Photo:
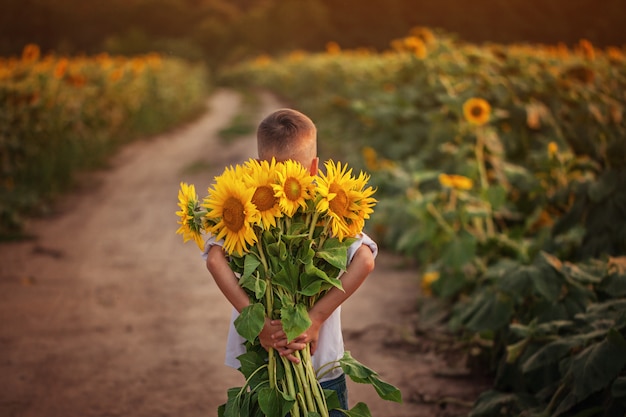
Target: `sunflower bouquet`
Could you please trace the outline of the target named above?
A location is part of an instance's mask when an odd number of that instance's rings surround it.
[[[203,234],[209,234],[222,241],[232,269],[239,278],[239,283],[249,296],[251,303],[241,313],[234,323],[239,334],[246,339],[246,353],[238,358],[247,384],[228,390],[228,401],[219,410],[218,416],[285,416],[288,412],[293,417],[329,416],[329,410],[340,407],[335,391],[321,389],[318,379],[325,373],[339,366],[353,381],[372,384],[382,398],[398,402],[402,400],[398,389],[380,379],[374,371],[359,363],[347,351],[339,362],[326,364],[317,370],[313,369],[309,347],[294,353],[299,360],[297,365],[270,348],[267,352],[260,344],[258,338],[266,318],[280,319],[288,340],[293,340],[312,325],[307,311],[332,287],[343,289],[339,277],[346,268],[348,249],[362,230],[376,203],[372,187],[366,186],[370,176],[362,172],[356,177],[345,163],[329,161],[325,163],[326,172],[313,176],[299,163],[291,160],[283,162],[250,159],[242,165],[226,167],[208,190],[208,195],[200,202],[193,185],[182,183],[179,193],[179,230],[185,242],[193,239],[202,250],[204,246]],[[348,416],[371,416],[366,404],[360,403],[350,410],[341,410]]]

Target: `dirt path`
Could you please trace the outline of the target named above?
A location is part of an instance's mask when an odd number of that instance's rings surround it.
[[[215,139],[217,130],[227,125],[239,107],[239,96],[230,90],[219,90],[208,100],[209,111],[199,120],[176,131],[128,146],[113,159],[110,170],[91,175],[80,191],[65,198],[57,215],[32,222],[27,229],[37,237],[28,241],[0,245],[0,417],[71,417],[75,416],[174,417],[216,416],[216,407],[225,401],[227,389],[241,384],[241,375],[222,364],[230,307],[213,282],[192,242],[184,245],[176,231],[176,198],[179,181],[193,182],[201,194],[226,164],[241,162],[256,153],[254,138],[249,136],[224,147]],[[372,388],[350,383],[351,403],[366,401],[375,416],[400,417],[462,415],[463,408],[452,410],[412,401],[425,393],[433,398],[450,395],[472,399],[477,389],[470,383],[433,378],[433,372],[442,362],[431,353],[417,354],[400,347],[410,330],[417,290],[414,271],[396,269],[397,259],[384,252],[379,258],[375,272],[343,308],[347,350],[403,390],[406,404],[398,405],[378,400]],[[281,105],[269,95],[264,95],[260,118]]]

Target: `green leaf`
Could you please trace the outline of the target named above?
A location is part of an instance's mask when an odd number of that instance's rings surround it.
[[[227,390],[227,401],[223,409],[223,417],[239,417],[240,413],[239,414],[240,408],[240,401],[239,392],[241,391],[241,387],[234,387]]]
[[[298,285],[298,268],[294,264],[288,263],[282,263],[279,270],[272,278],[272,285],[276,285],[281,287],[285,289],[289,294],[293,294],[297,291]]]
[[[267,365],[266,360],[267,356],[260,355],[255,351],[251,350],[247,350],[247,352],[237,357],[240,363],[240,370],[247,380],[253,374],[260,368]]]
[[[563,273],[569,277],[580,283],[585,284],[597,284],[602,283],[603,277],[597,276],[590,273],[584,270],[577,265],[569,262],[565,262],[563,266]]]
[[[343,290],[341,282],[339,279],[330,277],[323,271],[315,266],[311,263],[304,265],[304,272],[300,277],[301,294],[309,296],[314,296],[320,293],[320,291],[324,290],[333,286]]]
[[[351,356],[350,351],[345,351],[343,357],[339,361],[340,366],[345,374],[357,382],[365,381],[373,374],[375,374],[375,372],[369,368],[363,365]]]
[[[345,374],[349,376],[354,382],[361,383],[368,383],[372,385],[380,397],[383,399],[400,403],[402,402],[402,395],[399,389],[392,385],[380,379],[380,378],[376,372],[362,364],[352,357],[349,351],[345,351],[343,357],[338,361]]]
[[[467,328],[473,331],[480,332],[487,330],[498,330],[508,324],[513,313],[514,305],[511,297],[503,293],[488,288],[481,291],[474,297],[462,316],[462,320]]]
[[[605,293],[609,294],[613,297],[622,297],[626,296],[626,277],[617,274],[613,274],[606,277],[605,278],[600,287]]]
[[[337,391],[329,389],[324,389],[323,392],[326,402],[329,411],[335,409],[339,409],[341,406],[337,393]]]
[[[247,254],[244,258],[244,270],[241,278],[245,278],[250,276],[256,271],[258,267],[261,263],[257,256],[251,254]]]
[[[432,283],[432,289],[435,294],[445,299],[453,298],[462,291],[468,284],[466,276],[462,271],[447,271],[442,273],[439,279]]]
[[[355,239],[345,239],[342,243],[336,238],[330,238],[325,241],[321,248],[316,251],[316,256],[323,259],[340,270],[345,270],[347,262],[347,252],[348,248]]]
[[[400,390],[394,386],[380,379],[378,375],[376,374],[369,377],[369,383],[373,385],[380,398],[389,401],[397,402],[398,403],[402,403],[402,395]]]
[[[450,266],[455,269],[459,269],[466,264],[473,260],[476,255],[477,241],[475,237],[469,233],[461,230],[457,235],[450,243],[443,248],[442,259],[443,263]]]
[[[265,318],[265,309],[262,303],[255,303],[244,308],[241,313],[236,319],[234,323],[236,329],[239,334],[252,344],[259,334],[264,326]]]
[[[549,366],[553,366],[570,353],[572,348],[578,346],[582,343],[577,340],[567,339],[559,339],[541,347],[522,364],[521,369],[523,373],[529,373],[535,370]]]
[[[343,413],[349,417],[372,417],[371,413],[368,407],[365,403],[359,402],[352,409],[348,410],[342,410]]]
[[[275,389],[269,387],[265,387],[258,390],[258,402],[261,409],[266,416],[284,417],[292,407],[295,400],[289,396]]]
[[[246,277],[242,277],[239,282],[240,286],[253,292],[256,300],[263,300],[267,286],[266,280],[259,278],[258,274],[254,274]]]
[[[492,186],[488,188],[485,192],[485,197],[492,207],[493,210],[496,211],[500,209],[504,204],[506,200],[507,193],[505,188],[501,186],[497,185],[498,186]]]
[[[286,234],[289,235],[300,235],[307,234],[308,231],[308,227],[306,223],[300,222],[295,222],[290,225],[290,226]],[[283,237],[285,236],[284,234]]]
[[[619,374],[626,363],[626,341],[621,334],[614,329],[610,329],[603,341],[592,345],[583,351],[571,363],[572,385],[572,390],[563,400],[555,412],[558,415],[567,411],[584,400],[592,394],[610,386],[612,382]]]
[[[613,398],[620,399],[622,400],[622,402],[626,401],[626,376],[622,376],[617,378],[616,378],[612,385],[611,390],[611,394]]]
[[[556,257],[546,258],[544,253],[544,258],[539,259],[539,265],[536,266],[536,273],[530,275],[534,285],[535,292],[550,302],[556,302],[559,298],[561,294],[561,288],[565,281],[556,269],[556,266],[561,265]],[[559,267],[558,271],[562,269]]]
[[[284,306],[281,310],[281,320],[284,332],[285,332],[289,341],[305,332],[311,325],[311,321],[306,307],[302,303],[289,306]]]
[[[538,405],[538,401],[531,395],[511,393],[503,393],[493,390],[483,391],[476,401],[473,408],[467,417],[513,416],[517,416],[522,412],[533,408]],[[506,414],[502,413],[505,409]]]
[[[533,276],[539,274],[539,271],[537,267],[533,265],[516,265],[515,267],[506,271],[497,282],[498,288],[510,295],[519,300],[523,299],[529,295],[531,291],[533,282]]]

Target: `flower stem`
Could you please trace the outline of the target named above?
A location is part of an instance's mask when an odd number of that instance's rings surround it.
[[[305,368],[308,381],[308,386],[311,388],[313,397],[317,406],[317,410],[322,417],[329,417],[329,411],[323,391],[319,382],[315,374],[315,370],[313,369],[310,351],[310,345],[307,345],[303,351],[301,351],[303,357],[301,362]]]
[[[315,404],[311,391],[311,387],[305,373],[302,361],[301,356],[298,351],[293,354],[300,359],[300,364],[294,364],[293,367],[295,371],[296,377],[298,384],[300,393],[304,392],[304,397],[306,400],[306,408],[310,411],[315,411]]]
[[[315,211],[311,220],[308,237],[309,239],[313,239],[313,236],[316,224],[319,217],[319,212]]]
[[[298,404],[296,391],[293,378],[291,362],[285,357],[281,357],[283,364],[287,389],[287,392],[295,401],[293,406],[291,412],[292,417],[300,417],[299,405]]]

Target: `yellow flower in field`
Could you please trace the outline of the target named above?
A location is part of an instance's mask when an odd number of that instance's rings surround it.
[[[378,157],[377,153],[375,149],[369,146],[366,146],[362,149],[362,153],[367,169],[371,171],[377,170],[379,167]]]
[[[432,31],[425,27],[415,27],[410,30],[410,34],[420,39],[425,43],[427,44],[431,43],[435,41],[435,36],[432,32]]]
[[[38,45],[34,44],[27,44],[24,48],[22,54],[22,61],[26,63],[29,63],[34,62],[38,60],[40,56],[40,49]]]
[[[181,219],[177,222],[181,225],[175,233],[183,235],[183,241],[186,242],[193,239],[201,250],[204,248],[204,243],[201,234],[202,226],[202,222],[196,219],[194,214],[199,210],[199,204],[194,184],[190,185],[181,182],[178,196],[180,211],[175,212]]]
[[[326,52],[330,55],[336,55],[340,53],[341,49],[340,45],[336,42],[332,41],[326,43]]]
[[[157,69],[161,68],[162,66],[162,56],[157,53],[150,53],[145,56],[146,64],[152,68]]]
[[[415,54],[418,58],[422,59],[426,57],[427,52],[426,47],[423,40],[415,36],[411,36],[404,39],[404,47],[409,51]]]
[[[273,186],[277,181],[277,164],[274,158],[269,162],[264,160],[260,161],[253,159],[249,160],[246,165],[247,170],[247,174],[244,178],[245,185],[254,189],[254,193],[252,197],[252,202],[259,212],[261,225],[266,230],[276,225],[276,218],[282,217],[278,198],[275,197]]]
[[[587,59],[590,60],[594,60],[595,58],[595,51],[593,45],[589,40],[583,39],[581,40],[580,40],[578,49],[583,56]]]
[[[491,111],[491,107],[487,101],[481,98],[469,98],[463,105],[463,112],[464,116],[469,123],[480,126],[486,124],[489,120]]]
[[[548,144],[548,153],[551,159],[552,158],[556,155],[556,154],[558,151],[558,146],[556,142],[552,141]]]
[[[461,190],[470,190],[473,186],[473,181],[469,178],[464,176],[447,174],[441,173],[438,178],[441,185],[445,187],[450,188]]]
[[[61,58],[58,62],[55,68],[54,73],[54,77],[57,79],[62,79],[64,76],[67,70],[68,66],[68,60],[65,58]]]
[[[263,54],[259,56],[254,60],[254,65],[258,67],[264,67],[269,65],[272,61],[271,57],[265,54]]]
[[[432,284],[437,281],[440,277],[439,272],[435,271],[425,273],[422,277],[421,284],[421,289],[423,294],[427,296],[432,296]]]
[[[217,240],[224,239],[224,248],[229,254],[236,253],[240,255],[247,251],[249,246],[258,241],[252,225],[258,221],[259,212],[252,202],[254,189],[246,187],[242,180],[243,176],[242,168],[238,166],[234,168],[226,168],[224,172],[215,179],[215,184],[210,188],[208,197],[204,199],[203,206],[208,209],[207,217],[207,230],[213,234]]]
[[[132,70],[135,75],[139,75],[144,71],[145,67],[146,64],[144,60],[140,58],[135,58],[131,60],[131,66]]]
[[[288,60],[292,62],[297,62],[301,61],[305,58],[307,54],[305,51],[301,50],[293,50],[288,56]]]
[[[118,68],[110,72],[109,76],[109,80],[111,83],[115,83],[119,81],[123,76],[124,75],[124,71],[122,68]]]
[[[283,213],[290,217],[294,215],[299,208],[305,209],[307,205],[307,201],[312,199],[313,184],[314,178],[304,166],[296,161],[289,160],[279,164],[277,169],[278,183],[273,185],[275,195],[279,200],[279,205]]]

